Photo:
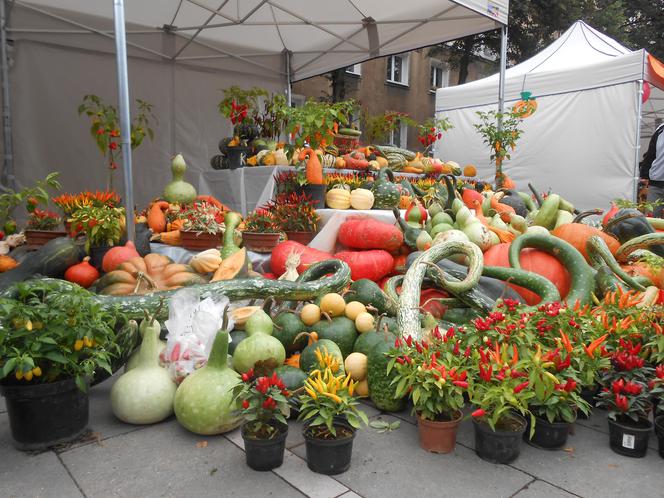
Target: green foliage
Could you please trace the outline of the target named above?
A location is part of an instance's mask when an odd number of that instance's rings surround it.
[[[644,213],[652,213],[658,207],[664,204],[664,200],[660,199],[656,199],[655,201],[648,201],[640,202],[636,203],[630,200],[626,199],[615,199],[612,201],[618,208],[633,208],[638,210]]]
[[[406,123],[407,126],[417,126],[417,122],[406,113],[395,111],[385,111],[385,114],[372,116],[365,112],[362,120],[364,137],[368,143],[386,143],[389,139],[390,133],[399,129],[401,123]]]
[[[120,241],[123,231],[123,219],[125,212],[124,208],[120,208],[105,206],[99,207],[88,205],[82,207],[74,212],[69,220],[77,231],[84,231],[87,237],[86,244],[86,248],[88,252],[91,246],[115,245]]]
[[[334,103],[316,101],[309,98],[303,106],[289,108],[287,112],[288,122],[285,131],[293,136],[296,144],[300,147],[307,143],[313,148],[317,148],[323,145],[332,143],[336,125],[348,125],[348,116],[352,114],[357,104],[353,99]]]
[[[0,305],[0,380],[12,376],[18,382],[53,382],[74,377],[80,388],[85,389],[86,379],[90,379],[99,368],[111,373],[110,359],[120,352],[115,340],[115,328],[122,324],[122,316],[115,308],[103,307],[94,301],[88,292],[83,289],[61,292],[51,289],[46,281],[42,284],[33,282],[29,285],[17,284],[18,294],[16,299],[1,299]]]
[[[59,190],[61,185],[58,179],[59,172],[53,172],[48,174],[44,180],[38,180],[34,186],[25,188],[18,191],[7,189],[0,195],[0,224],[3,224],[12,218],[14,209],[31,198],[37,200],[36,204],[47,204],[49,200],[48,190]]]

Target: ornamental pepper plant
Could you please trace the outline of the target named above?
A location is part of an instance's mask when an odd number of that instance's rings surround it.
[[[649,412],[652,407],[651,396],[649,385],[639,380],[630,380],[619,374],[606,377],[607,384],[597,395],[597,406],[606,407],[610,419],[625,422],[630,421],[637,422],[641,419],[647,418]]]
[[[464,405],[464,393],[468,391],[469,384],[467,368],[467,359],[459,349],[454,326],[442,334],[438,326],[431,331],[429,340],[418,341],[409,336],[404,339],[397,338],[393,347],[387,354],[391,359],[388,364],[387,375],[394,369],[395,373],[392,382],[395,387],[395,398],[401,398],[408,395],[413,403],[413,413],[417,413],[422,419],[436,421],[449,421],[458,418]]]
[[[281,433],[279,426],[287,425],[287,418],[290,413],[290,407],[288,401],[290,394],[284,385],[283,380],[274,373],[270,376],[255,376],[254,369],[242,374],[242,383],[237,385],[233,391],[234,400],[240,408],[237,413],[245,419],[245,430],[247,435],[256,439],[273,439]]]
[[[418,140],[425,149],[425,153],[428,153],[435,142],[443,138],[443,133],[453,128],[453,126],[448,118],[430,118],[417,126],[418,132]]]

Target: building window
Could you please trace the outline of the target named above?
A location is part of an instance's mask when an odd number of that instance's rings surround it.
[[[387,63],[386,80],[389,82],[408,86],[409,58],[408,54],[400,54],[387,57]]]
[[[346,73],[353,74],[351,75],[361,76],[361,63],[357,63],[346,67]]]
[[[448,66],[436,61],[432,61],[430,67],[430,91],[435,92],[436,89],[449,86],[449,70]]]
[[[399,121],[397,129],[390,132],[390,145],[402,148],[407,148],[407,137],[408,127],[406,123]]]

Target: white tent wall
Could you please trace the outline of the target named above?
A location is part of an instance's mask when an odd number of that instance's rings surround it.
[[[523,121],[523,134],[517,145],[517,151],[503,165],[504,172],[523,190],[531,183],[541,191],[551,190],[565,196],[580,209],[606,207],[613,198],[633,198],[634,180],[634,151],[636,138],[637,86],[634,82],[583,91],[539,97],[537,112]],[[439,143],[439,153],[444,159],[477,166],[479,176],[482,180],[494,182],[495,167],[489,160],[490,150],[472,125],[480,122],[475,112],[496,109],[496,105],[450,110],[442,113],[455,125]]]
[[[107,179],[107,165],[89,132],[90,123],[87,116],[78,116],[77,109],[85,94],[97,94],[108,103],[117,103],[117,80],[114,54],[88,51],[27,41],[15,42],[12,54],[11,78],[15,171],[19,185],[28,185],[52,171],[60,171],[64,191],[75,192],[87,189],[105,189]],[[260,86],[274,92],[284,92],[283,81],[252,75],[195,68],[186,65],[129,57],[130,98],[133,104],[137,97],[154,105],[154,142],[146,138],[141,146],[134,151],[133,172],[136,206],[142,206],[159,194],[170,177],[170,157],[173,152],[182,152],[188,164],[187,180],[195,184],[198,173],[208,169],[210,157],[218,153],[217,144],[221,137],[231,135],[231,124],[217,112],[216,105],[222,98],[221,90],[235,84],[245,87]],[[114,174],[115,189],[122,195],[123,190],[122,172],[120,168]]]

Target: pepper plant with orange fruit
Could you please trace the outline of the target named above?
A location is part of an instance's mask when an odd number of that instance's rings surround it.
[[[109,308],[103,308],[91,298],[85,290],[62,292],[55,290],[46,280],[43,284],[35,285],[18,284],[16,299],[0,299],[0,382],[17,384],[49,383],[67,379],[74,379],[81,390],[86,390],[87,383],[100,369],[112,374],[111,362],[121,352],[116,340],[115,328],[124,324],[121,314]]]

